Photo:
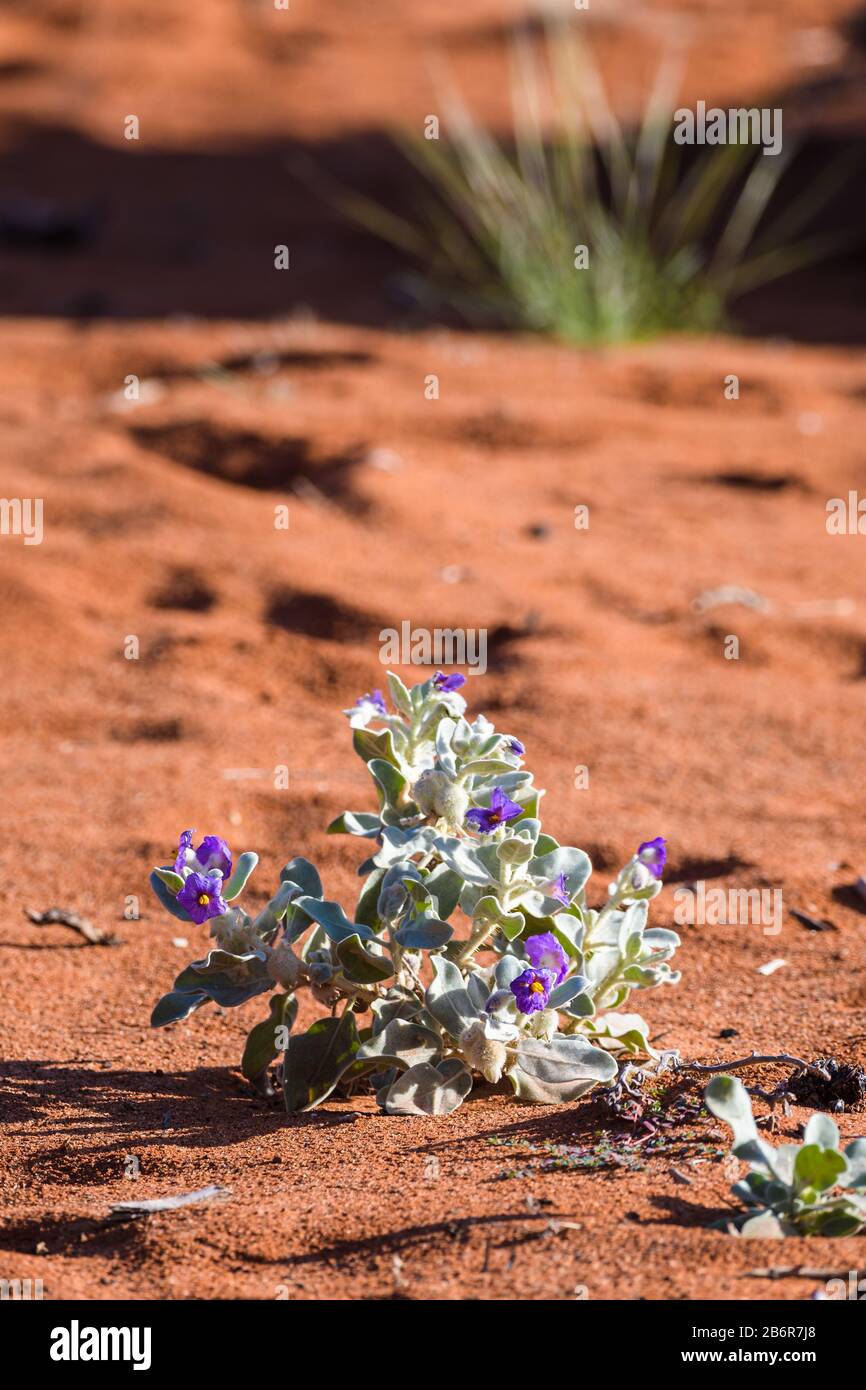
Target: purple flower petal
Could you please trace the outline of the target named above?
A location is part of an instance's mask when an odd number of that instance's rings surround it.
[[[660,879],[666,862],[666,840],[662,837],[657,837],[649,841],[644,842],[638,847],[637,858],[650,869],[656,879]]]
[[[563,906],[568,907],[571,901],[566,879],[565,873],[563,872],[547,886],[548,895],[559,901]]]
[[[190,829],[182,832],[179,841],[178,851],[175,863],[175,872],[180,874],[182,870],[186,865],[187,861],[186,857],[187,851],[191,848],[194,831]]]
[[[387,715],[387,710],[383,694],[380,689],[376,688],[371,692],[367,693],[355,701],[355,708],[361,708],[366,705],[372,705],[381,715]]]
[[[216,836],[206,836],[195,853],[201,873],[205,875],[219,870],[224,880],[228,880],[231,874],[232,864],[232,857],[230,849],[225,840]]]
[[[473,808],[466,813],[465,821],[484,834],[488,833],[498,826],[523,815],[523,808],[518,804],[510,800],[498,786],[492,791],[490,808]]]
[[[566,974],[568,967],[568,959],[562,946],[551,932],[535,934],[527,938],[524,944],[528,958],[536,971],[546,972],[552,976],[554,985],[559,984]]]
[[[194,872],[187,877],[183,887],[177,895],[177,902],[187,911],[194,922],[200,924],[211,918],[222,915],[228,910],[228,906],[220,895],[222,886],[222,879],[217,875],[207,876]]]
[[[512,982],[510,988],[515,997],[519,1011],[528,1014],[540,1011],[547,1007],[550,992],[556,982],[553,973],[548,970],[527,969]]]
[[[525,747],[520,740],[511,737],[507,742],[507,747],[510,752],[518,756],[523,757],[525,754]]]
[[[447,676],[442,672],[437,672],[433,678],[433,684],[436,689],[441,692],[448,693],[458,690],[466,683],[466,678],[464,675],[457,673]]]

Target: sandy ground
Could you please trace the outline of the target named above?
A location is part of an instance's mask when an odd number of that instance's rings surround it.
[[[334,813],[367,805],[366,779],[337,711],[380,680],[378,631],[396,625],[487,627],[490,671],[467,685],[470,703],[525,740],[553,833],[590,851],[599,899],[610,871],[646,837],[667,835],[672,862],[654,920],[671,925],[678,883],[782,889],[785,912],[778,937],[756,925],[683,928],[682,985],[638,1001],[663,1045],[706,1060],[776,1050],[866,1062],[866,916],[850,886],[861,871],[866,594],[861,537],[827,535],[826,500],[865,488],[866,350],[730,338],[595,353],[402,322],[381,294],[388,261],[270,178],[292,141],[351,152],[353,135],[418,111],[417,51],[443,29],[480,94],[500,57],[500,7],[476,2],[458,21],[421,2],[401,24],[398,5],[292,5],[295,39],[275,38],[276,14],[224,1],[199,14],[165,0],[143,17],[119,5],[54,2],[5,12],[11,58],[0,88],[5,196],[55,192],[66,207],[101,196],[93,238],[63,250],[5,245],[0,256],[3,495],[44,498],[44,543],[0,537],[2,724],[0,956],[4,969],[0,1278],[42,1277],[47,1297],[804,1298],[816,1281],[744,1278],[768,1262],[857,1269],[861,1241],[740,1242],[707,1227],[726,1210],[731,1173],[714,1158],[652,1157],[636,1170],[549,1170],[546,1145],[580,1144],[611,1123],[594,1102],[540,1110],[483,1087],[454,1117],[430,1122],[379,1117],[371,1100],[340,1101],[293,1121],[251,1096],[235,1068],[259,1003],[152,1033],[149,1007],[202,942],[159,911],[145,882],[187,824],[261,853],[251,900],[263,903],[285,859],[301,852],[320,864],[329,894],[353,902],[358,846],[323,834]],[[691,81],[768,91],[804,81],[803,61],[771,35],[830,25],[851,7],[760,7],[722,8],[681,4],[696,33]],[[121,1228],[100,1225],[111,1203],[213,1184],[231,1188],[230,1199]],[[123,944],[99,949],[24,914],[59,904],[116,930]],[[258,262],[290,225],[308,275],[288,289]],[[744,585],[768,601],[762,610],[729,603],[699,613],[694,598],[721,585]],[[130,152],[115,121],[140,106],[154,133]],[[289,766],[289,789],[231,772]],[[833,923],[812,933],[789,915],[794,907]],[[129,373],[145,382],[140,403],[122,399]],[[841,1116],[845,1136],[866,1132],[866,1116]],[[849,279],[850,334],[857,339],[861,314]],[[795,1109],[780,1132],[791,1137],[809,1112]],[[740,400],[724,399],[728,374],[740,376]],[[440,377],[440,400],[423,396],[428,374]],[[855,47],[828,66],[854,72]],[[776,956],[787,964],[767,978],[756,967]],[[589,506],[589,531],[573,527],[579,504]],[[289,506],[289,531],[273,526],[278,505]],[[131,897],[140,899],[140,921],[123,920]]]

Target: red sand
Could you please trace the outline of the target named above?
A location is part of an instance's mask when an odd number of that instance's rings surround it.
[[[584,354],[545,342],[363,326],[374,292],[343,246],[319,246],[321,281],[332,254],[357,290],[355,327],[284,317],[230,321],[233,286],[193,260],[190,274],[204,319],[68,322],[66,296],[99,278],[110,311],[139,315],[185,267],[146,249],[130,263],[121,206],[120,252],[108,265],[98,247],[64,261],[4,251],[0,273],[20,316],[1,323],[3,496],[44,497],[45,543],[0,537],[3,674],[0,947],[5,968],[1,1278],[42,1277],[47,1298],[283,1297],[538,1298],[720,1298],[805,1297],[815,1282],[744,1279],[762,1263],[858,1266],[860,1241],[741,1242],[707,1227],[726,1207],[731,1174],[707,1161],[682,1186],[661,1157],[638,1172],[546,1172],[495,1180],[524,1161],[490,1137],[575,1143],[607,1122],[595,1103],[536,1109],[483,1087],[450,1119],[382,1118],[366,1097],[291,1120],[252,1097],[237,1071],[244,1034],[263,1012],[260,1002],[152,1033],[149,1008],[203,941],[158,910],[145,879],[187,824],[261,853],[251,898],[262,903],[287,857],[303,853],[320,864],[329,894],[353,902],[358,845],[322,833],[339,809],[365,807],[370,795],[338,709],[381,680],[377,633],[398,623],[489,628],[490,672],[467,685],[470,703],[525,740],[553,833],[591,852],[599,898],[611,867],[652,834],[669,837],[672,867],[653,919],[671,925],[676,882],[783,889],[786,913],[780,937],[747,926],[683,928],[682,985],[635,1000],[665,1045],[706,1060],[776,1050],[866,1062],[866,919],[845,889],[861,871],[866,593],[860,538],[827,536],[825,501],[865,486],[866,352],[720,339]],[[439,28],[482,30],[460,59],[482,91],[500,45],[483,31],[500,8],[477,3],[460,25],[423,3],[401,27],[396,6],[332,6],[292,5],[293,23],[315,35],[297,56],[236,44],[239,8],[224,2],[193,14],[168,0],[146,20],[116,4],[89,7],[88,22],[64,26],[73,4],[28,5],[2,21],[38,69],[3,82],[4,167],[32,190],[21,131],[64,127],[85,167],[98,167],[91,140],[122,147],[115,120],[147,100],[156,148],[204,149],[229,134],[271,138],[362,129],[415,109],[407,55]],[[121,1229],[97,1226],[111,1203],[209,1185],[230,1186],[232,1198]],[[748,71],[732,61],[752,20],[732,13],[726,75],[745,89],[795,81],[783,54],[762,42]],[[89,948],[63,928],[31,925],[24,908],[72,907],[123,937],[118,948]],[[697,594],[728,583],[750,587],[770,601],[770,611],[691,608]],[[297,228],[304,212],[277,193],[257,215],[267,251],[284,210]],[[226,769],[291,767],[289,791],[226,776]],[[279,354],[275,371],[200,369],[253,353]],[[140,406],[117,400],[127,373],[158,384]],[[789,31],[792,6],[765,8],[753,32]],[[788,915],[792,906],[832,920],[837,930],[813,934]],[[235,222],[209,229],[228,268]],[[696,50],[699,73],[712,73],[709,20]],[[152,174],[181,189],[185,174],[155,163]],[[841,1117],[845,1136],[866,1132],[866,1115]],[[590,531],[573,529],[574,506],[590,506]],[[141,921],[122,920],[128,895],[140,895]],[[723,380],[739,374],[741,400],[724,400]],[[424,400],[427,374],[440,375],[441,400]],[[809,1112],[795,1109],[780,1131],[792,1137]],[[726,635],[740,637],[740,660],[723,659]],[[279,503],[289,503],[289,532],[272,525]],[[777,955],[788,964],[767,978],[756,967]],[[817,7],[798,4],[797,20],[814,27]],[[122,656],[129,634],[140,638],[140,660]],[[125,1156],[139,1158],[138,1182],[123,1177]],[[589,790],[573,787],[578,764],[589,766]]]

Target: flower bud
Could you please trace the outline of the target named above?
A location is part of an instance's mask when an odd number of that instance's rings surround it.
[[[292,989],[297,982],[300,970],[300,962],[288,942],[283,941],[270,952],[267,963],[267,973],[273,981],[288,990]]]
[[[507,1059],[507,1049],[503,1043],[486,1036],[484,1023],[479,1020],[471,1024],[460,1036],[459,1047],[465,1059],[473,1069],[478,1070],[491,1084],[500,1081]]]
[[[425,815],[432,815],[446,820],[449,825],[458,826],[462,823],[469,805],[469,796],[461,785],[455,782],[443,770],[429,769],[422,773],[412,790],[413,798]]]

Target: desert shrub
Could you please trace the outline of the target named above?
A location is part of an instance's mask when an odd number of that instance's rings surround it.
[[[437,674],[410,689],[389,672],[390,709],[380,691],[364,696],[347,712],[355,751],[369,768],[379,809],[343,813],[328,829],[366,841],[370,853],[359,869],[363,882],[351,917],[326,895],[318,872],[306,858],[294,857],[283,867],[275,896],[253,917],[239,901],[258,856],[242,853],[235,864],[226,841],[210,835],[194,850],[192,831],[183,832],[174,864],[156,867],[150,879],[162,906],[186,923],[210,924],[213,949],[183,970],[152,1012],[155,1027],[176,1023],[210,1001],[227,1008],[270,993],[268,1015],[250,1031],[241,1068],[265,1092],[276,1060],[288,1112],[312,1109],[339,1087],[368,1084],[389,1113],[448,1113],[461,1104],[478,1076],[494,1083],[505,1077],[522,1100],[550,1103],[574,1100],[615,1076],[618,1056],[651,1052],[643,1017],[622,1010],[631,993],[680,979],[668,963],[680,941],[673,931],[648,926],[649,901],[660,891],[666,844],[660,836],[643,843],[616,877],[598,909],[587,902],[590,857],[541,830],[539,797],[519,739],[499,733],[484,716],[466,720],[461,676]],[[299,991],[309,990],[324,1012],[305,1033],[293,1032]],[[457,935],[450,919],[461,921],[466,935]]]

